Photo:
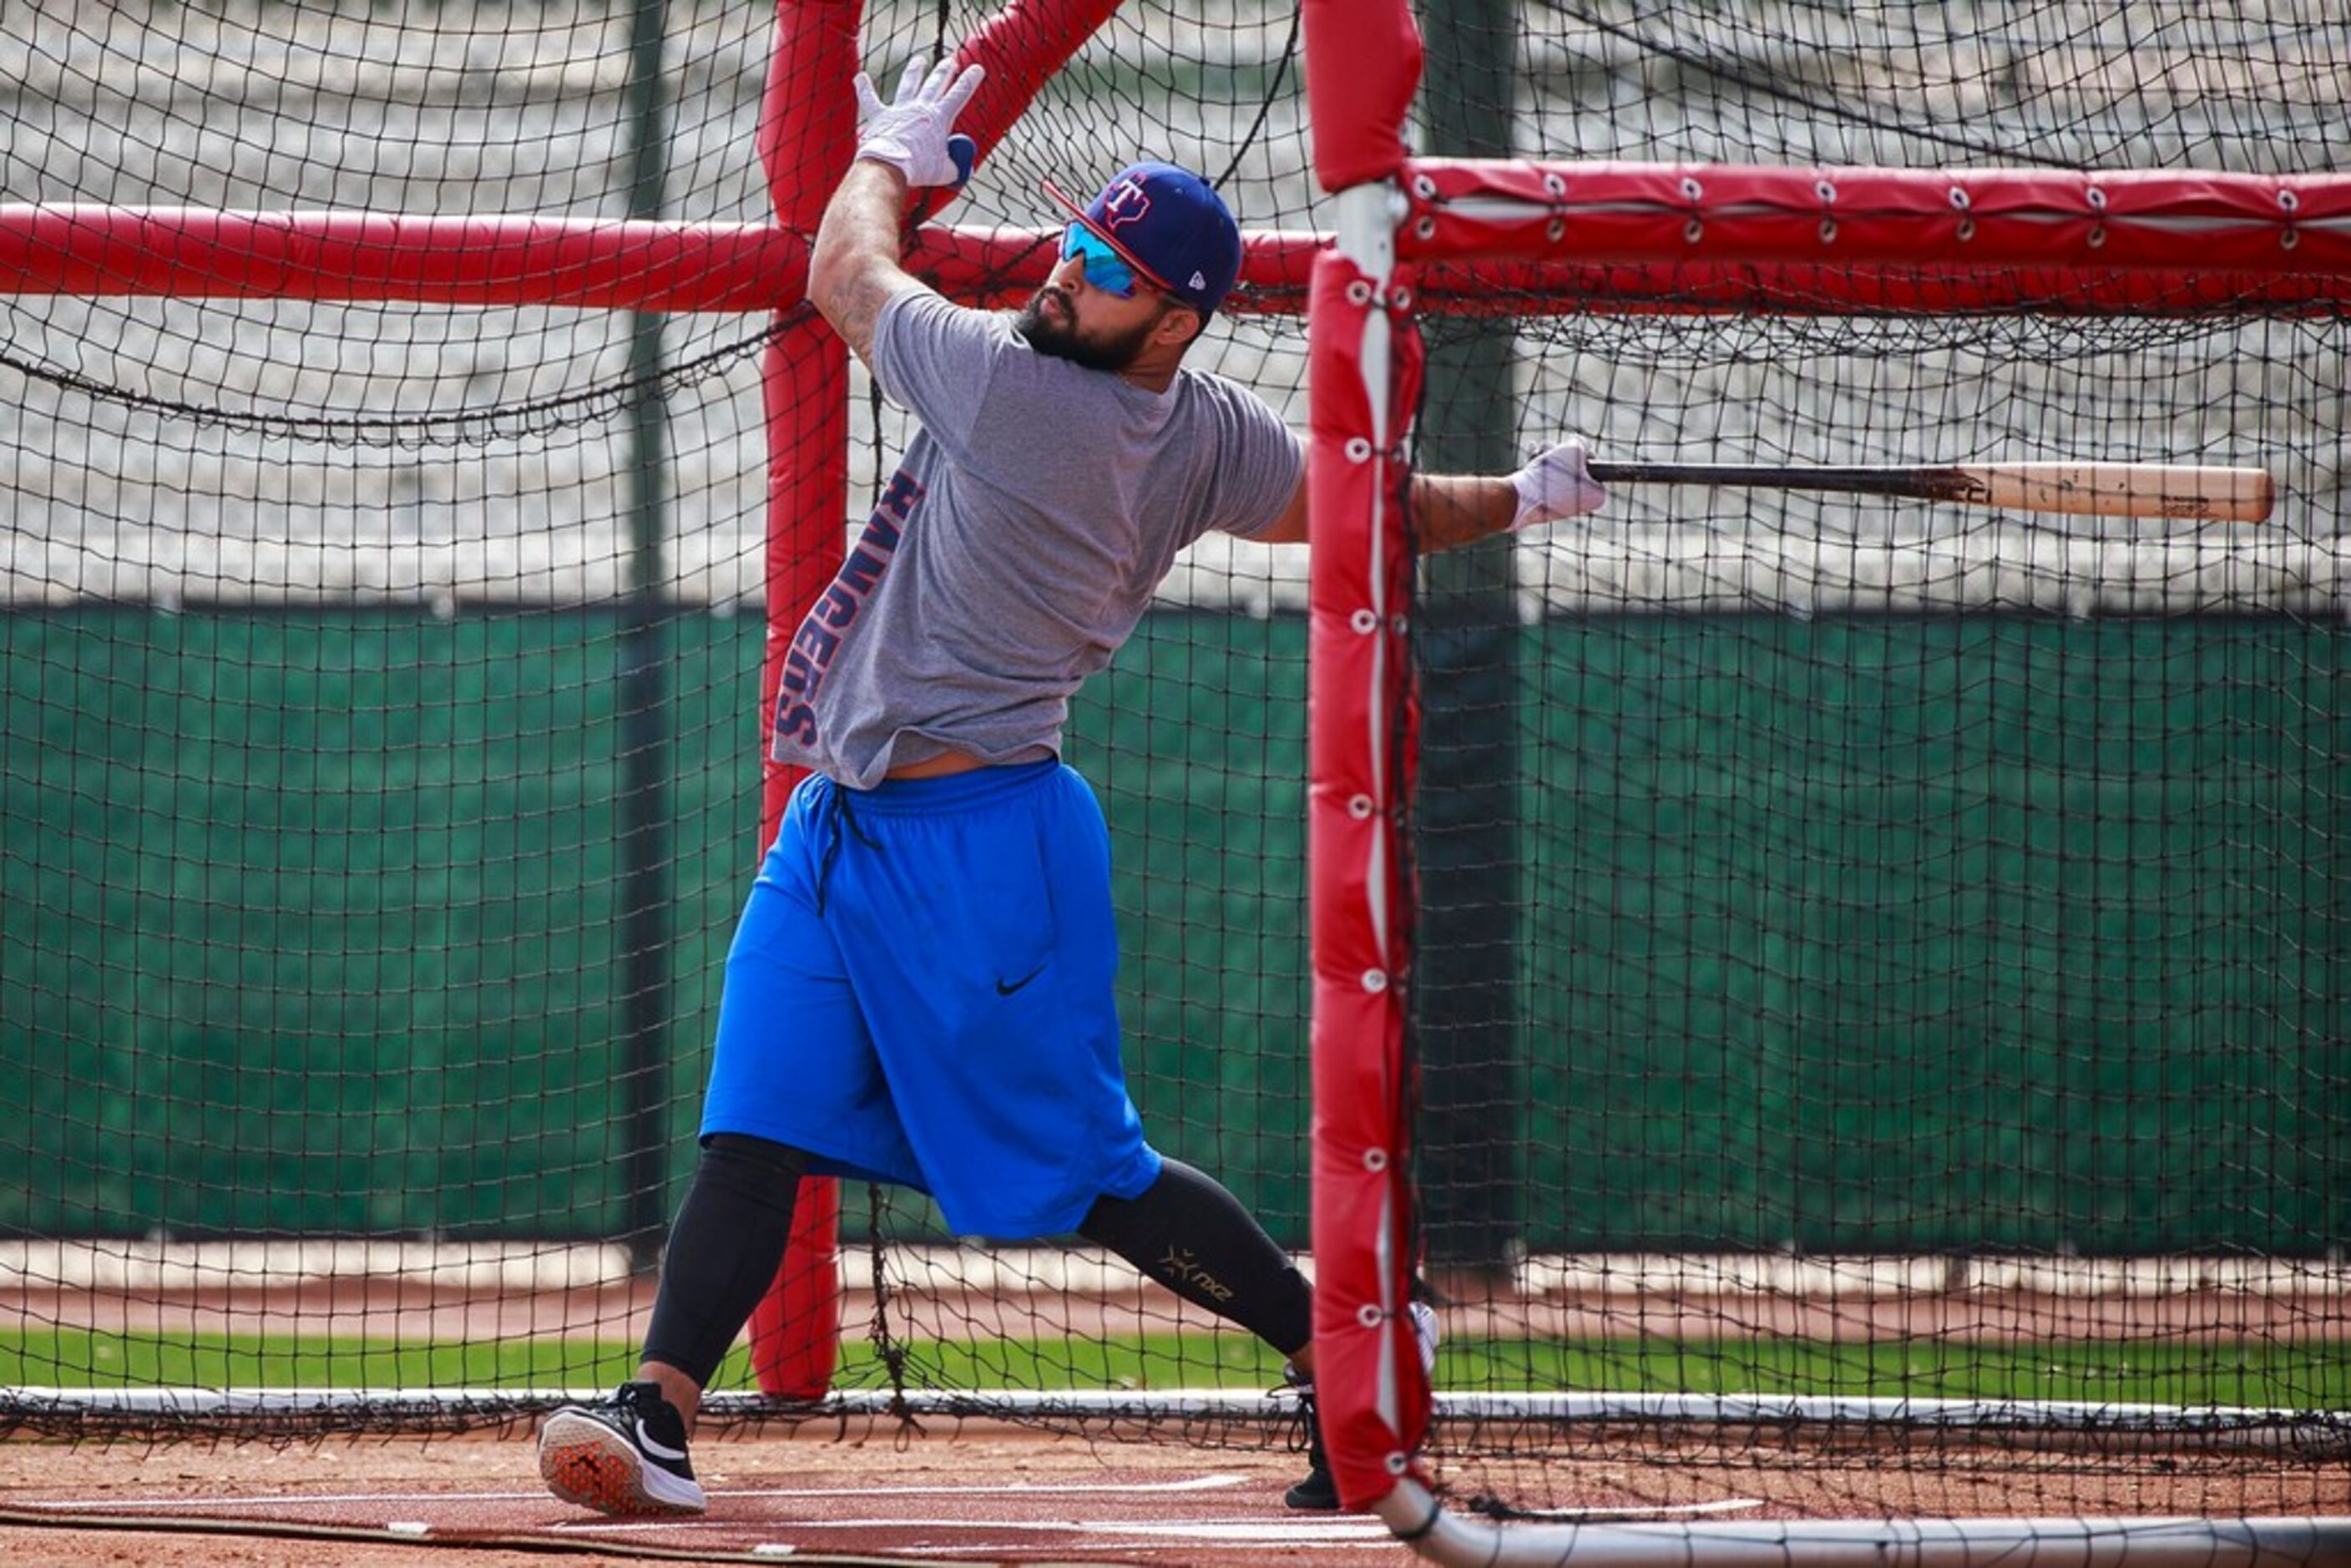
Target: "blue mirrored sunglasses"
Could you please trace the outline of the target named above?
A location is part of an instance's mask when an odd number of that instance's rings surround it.
[[[1136,286],[1136,272],[1130,263],[1082,224],[1073,221],[1066,228],[1061,252],[1062,259],[1082,257],[1083,273],[1090,287],[1121,298],[1133,298]]]

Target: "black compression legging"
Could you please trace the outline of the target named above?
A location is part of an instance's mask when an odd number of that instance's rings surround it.
[[[1169,1158],[1155,1184],[1132,1201],[1105,1197],[1097,1201],[1080,1227],[1081,1234],[1117,1253],[1174,1292],[1248,1329],[1286,1355],[1295,1355],[1311,1338],[1311,1290],[1294,1264],[1233,1196],[1212,1177]]]
[[[704,1139],[700,1160],[670,1232],[643,1358],[676,1367],[705,1387],[774,1279],[789,1242],[795,1201],[808,1156],[787,1145],[724,1133]],[[1081,1225],[1081,1234],[1115,1252],[1184,1299],[1240,1324],[1288,1356],[1311,1339],[1311,1291],[1290,1259],[1230,1193],[1205,1174],[1170,1158],[1153,1186],[1134,1199],[1098,1199]]]
[[[704,1138],[699,1162],[669,1234],[643,1358],[677,1367],[705,1387],[774,1280],[789,1243],[797,1193],[808,1155],[786,1145],[741,1134],[721,1134]]]

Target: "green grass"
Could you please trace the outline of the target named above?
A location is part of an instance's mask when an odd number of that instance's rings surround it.
[[[1997,1343],[1917,1340],[1849,1343],[1765,1339],[1712,1341],[1499,1342],[1455,1338],[1445,1344],[1441,1383],[1447,1386],[1743,1394],[2111,1402],[2314,1409],[2351,1408],[2351,1342],[2286,1345],[2188,1343],[2180,1341]]]
[[[2351,1341],[2285,1345],[2168,1342],[2012,1343],[1916,1341],[1844,1344],[1790,1340],[1533,1342],[1457,1338],[1447,1343],[1439,1384],[1451,1389],[1503,1388],[2121,1402],[2331,1410],[2351,1408]],[[154,1336],[35,1330],[0,1333],[0,1385],[70,1386],[597,1388],[618,1383],[633,1371],[632,1347],[555,1339],[425,1346],[290,1336]],[[913,1342],[906,1346],[908,1384],[916,1386],[1057,1388],[1269,1387],[1279,1378],[1279,1357],[1235,1335],[1157,1335],[1094,1340]],[[889,1379],[869,1345],[845,1344],[836,1387],[886,1387]],[[716,1387],[750,1387],[747,1355],[739,1349],[720,1371]]]
[[[0,1385],[87,1387],[355,1387],[591,1388],[614,1385],[633,1374],[633,1346],[558,1339],[421,1345],[309,1336],[210,1334],[179,1337],[36,1330],[0,1333]],[[1191,1386],[1266,1387],[1280,1378],[1280,1356],[1235,1335],[1152,1335],[1094,1341],[909,1342],[907,1348],[909,1385],[1101,1389]],[[872,1347],[861,1340],[844,1343],[835,1383],[841,1387],[887,1386],[888,1376]],[[715,1387],[749,1387],[748,1353],[738,1348],[721,1367]]]

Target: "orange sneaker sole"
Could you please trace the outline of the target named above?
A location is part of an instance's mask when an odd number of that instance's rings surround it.
[[[706,1504],[667,1500],[648,1490],[643,1461],[620,1436],[587,1419],[564,1422],[559,1416],[542,1437],[539,1452],[539,1472],[551,1492],[562,1500],[622,1518],[690,1515],[705,1512]]]

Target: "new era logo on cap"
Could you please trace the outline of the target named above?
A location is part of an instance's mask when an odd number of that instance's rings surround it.
[[[1170,162],[1144,162],[1120,171],[1083,209],[1048,181],[1046,192],[1134,266],[1159,290],[1204,312],[1214,312],[1234,283],[1242,256],[1238,224],[1216,191],[1201,177]]]

